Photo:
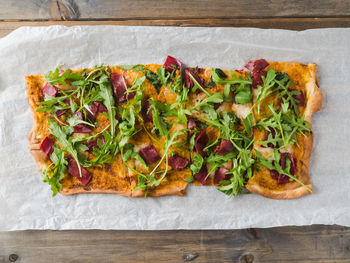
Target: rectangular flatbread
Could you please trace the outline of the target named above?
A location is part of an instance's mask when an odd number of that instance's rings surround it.
[[[187,68],[178,60],[169,56],[163,64],[108,66],[102,66],[91,69],[63,70],[59,68],[45,75],[26,76],[26,85],[29,103],[33,113],[34,125],[29,136],[29,148],[45,181],[49,183],[54,194],[58,192],[65,195],[84,193],[112,193],[134,197],[170,195],[184,195],[187,184],[192,182],[196,185],[216,185],[218,190],[230,196],[249,191],[271,198],[280,199],[296,198],[312,192],[309,174],[309,161],[312,150],[312,137],[311,115],[321,108],[322,95],[317,85],[316,65],[285,62],[267,62],[263,60],[250,61],[246,66],[247,70],[229,70],[213,68]]]

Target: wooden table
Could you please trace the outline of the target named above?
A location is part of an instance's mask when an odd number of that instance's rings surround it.
[[[350,262],[350,227],[315,225],[314,226],[215,231],[100,231],[96,230],[82,231],[30,231],[0,232],[0,263],[7,262],[139,262],[245,262],[317,262],[321,263],[340,262]],[[0,0],[0,38],[21,26],[38,26],[59,24],[66,25],[94,25],[98,24],[119,25],[157,25],[180,26],[219,26],[273,28],[300,30],[312,28],[335,27],[350,27],[350,1],[340,0],[293,0],[267,0],[263,1],[253,0],[202,0],[188,1],[154,0],[146,1],[138,0],[130,1],[116,0],[62,0],[52,1],[28,0],[24,1]]]

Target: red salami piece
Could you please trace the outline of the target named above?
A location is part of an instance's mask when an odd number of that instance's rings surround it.
[[[47,137],[42,141],[42,142],[40,146],[40,148],[49,159],[50,159],[50,156],[53,151],[54,151],[53,146],[54,144],[52,140]]]
[[[116,73],[112,73],[111,76],[113,87],[113,91],[116,102],[119,103],[125,102],[127,99],[131,99],[134,98],[135,94],[134,92],[128,94],[128,98],[125,93],[127,91],[128,87],[125,79],[123,75]]]
[[[208,173],[207,168],[207,166],[205,165],[203,165],[200,171],[196,174],[194,174],[194,178],[198,181],[203,185],[206,185],[206,178]]]
[[[84,185],[88,184],[92,177],[91,173],[87,171],[84,167],[81,166],[81,175],[80,177],[79,168],[77,162],[72,158],[70,158],[68,162],[68,173],[74,177],[81,181],[82,185]]]
[[[92,132],[92,128],[87,126],[83,124],[79,124],[75,126],[74,127],[74,132],[77,133],[88,133]]]
[[[139,153],[140,155],[146,163],[148,165],[149,165],[156,162],[156,161],[160,160],[160,157],[158,153],[152,144],[140,150]]]
[[[179,171],[183,170],[188,165],[189,161],[181,156],[175,155],[174,156],[170,157],[168,161],[170,166],[174,169],[174,170]]]
[[[92,105],[89,106],[90,111],[88,110],[86,110],[86,113],[89,119],[93,121],[97,120],[96,119],[97,113],[108,112],[107,108],[103,105],[103,103],[95,101]]]
[[[206,133],[206,129],[204,129],[198,136],[196,139],[194,147],[196,152],[200,154],[202,157],[206,157],[208,153],[204,152],[204,148],[205,148],[209,140],[209,139]]]
[[[153,115],[152,113],[153,109],[152,109],[149,111],[148,111],[151,106],[151,103],[147,100],[143,106],[141,112],[144,122],[152,121],[153,123]]]
[[[42,89],[41,92],[43,96],[46,94],[52,97],[56,97],[59,90],[59,89],[52,85],[47,82]]]
[[[175,70],[180,70],[182,66],[182,63],[180,61],[173,57],[170,56],[169,55],[163,65],[166,71],[171,73],[172,72]]]
[[[185,70],[185,74],[186,86],[190,89],[192,89],[194,86],[194,82],[191,77],[192,76],[198,83],[202,88],[204,85],[204,80],[196,74],[193,72],[187,69]],[[200,90],[196,90],[199,92],[200,92]]]
[[[90,127],[84,124],[78,124],[74,126],[74,132],[77,133],[88,133],[92,132],[92,127]],[[77,116],[79,120],[83,120],[83,113],[81,112],[77,112],[73,113],[73,116]]]
[[[229,170],[223,167],[221,167],[215,172],[214,179],[214,184],[219,184],[220,181],[227,180],[232,176],[230,175],[225,174],[230,171]]]
[[[250,72],[252,77],[252,84],[253,88],[255,88],[259,85],[263,85],[262,76],[266,76],[266,72],[264,69],[269,65],[267,61],[265,59],[262,59],[258,60],[253,60],[248,62],[245,66]]]
[[[215,153],[223,156],[233,151],[234,150],[234,146],[233,145],[229,140],[223,139],[222,138],[220,145],[217,146],[214,152]]]
[[[88,152],[91,153],[93,152],[93,147],[99,148],[98,144],[97,143],[97,139],[93,139],[95,140],[92,140],[88,142],[85,143],[85,145],[89,148]],[[102,144],[106,143],[105,142],[105,140],[103,136],[98,137],[100,138]]]

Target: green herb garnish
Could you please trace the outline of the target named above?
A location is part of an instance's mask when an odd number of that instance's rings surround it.
[[[266,147],[270,142],[274,145],[280,145],[280,148],[283,148],[290,144],[297,144],[297,135],[301,135],[305,136],[309,135],[311,131],[308,123],[304,119],[304,115],[300,118],[295,117],[292,111],[288,109],[288,104],[282,104],[282,111],[275,111],[271,103],[268,108],[272,114],[267,117],[262,119],[257,122],[256,127],[261,128],[269,132],[273,128],[275,132],[275,138],[270,137],[268,140],[260,142],[258,143]]]
[[[291,167],[289,158],[286,159],[286,167],[284,170],[282,167],[279,163],[280,159],[280,154],[277,149],[274,149],[274,159],[276,160],[265,159],[263,158],[261,153],[259,151],[255,151],[257,155],[258,159],[258,165],[262,165],[266,167],[270,170],[275,170],[280,174],[281,174],[285,175],[289,177],[291,181],[295,181],[297,182],[306,189],[310,192],[312,192],[313,191],[293,175],[291,174],[290,169]]]

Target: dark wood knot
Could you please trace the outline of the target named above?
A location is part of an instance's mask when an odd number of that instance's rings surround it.
[[[19,256],[15,254],[11,254],[10,256],[9,254],[9,260],[10,262],[14,262],[17,261],[18,257]]]
[[[183,258],[184,261],[192,261],[198,257],[199,255],[199,254],[195,252],[196,253],[189,253],[184,255]]]
[[[240,258],[240,262],[243,263],[253,263],[254,259],[254,256],[250,254],[246,254],[248,255],[244,255]]]
[[[255,239],[259,239],[260,237],[260,231],[257,229],[253,228],[249,228],[248,230],[247,228],[248,233],[252,235]]]

